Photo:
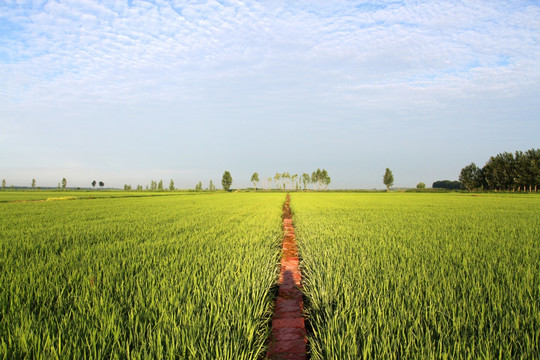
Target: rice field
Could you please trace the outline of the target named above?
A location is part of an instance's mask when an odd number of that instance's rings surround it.
[[[0,193],[0,358],[93,358],[260,359],[266,354],[283,233],[280,215],[285,193],[171,193],[166,196],[129,196],[129,192],[95,194],[91,192],[15,192]],[[485,358],[540,359],[540,197],[534,195],[385,193],[292,193],[290,202],[300,254],[311,359],[468,359]]]
[[[291,194],[291,204],[302,263],[312,359],[494,359],[540,359],[540,202],[538,196],[475,196],[455,194]]]
[[[38,202],[0,203],[0,358],[171,358],[194,359],[255,359],[265,352],[273,299],[271,288],[278,276],[279,248],[282,234],[280,218],[283,194],[222,194],[217,194]]]

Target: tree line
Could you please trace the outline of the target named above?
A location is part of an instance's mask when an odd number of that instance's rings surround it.
[[[327,190],[328,186],[331,182],[331,178],[328,173],[327,170],[318,168],[317,170],[313,171],[311,175],[307,173],[299,174],[292,174],[288,172],[276,172],[274,176],[268,176],[266,186],[267,190],[272,190],[272,186],[278,190],[293,190],[297,191],[302,190],[302,184],[303,186],[303,190],[307,190],[308,186],[313,184],[313,190]],[[255,189],[256,190],[260,181],[259,175],[256,171],[251,177],[250,181],[252,182]]]
[[[531,149],[526,151],[516,151],[515,153],[503,152],[489,158],[484,167],[480,168],[473,162],[462,169],[459,176],[459,181],[463,189],[471,191],[477,189],[499,191],[523,191],[536,192],[540,183],[540,149]]]

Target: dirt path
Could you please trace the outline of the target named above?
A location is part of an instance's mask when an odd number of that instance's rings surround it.
[[[305,325],[303,315],[303,304],[301,288],[301,275],[299,267],[299,260],[295,234],[291,213],[289,205],[290,201],[290,197],[288,193],[283,208],[283,225],[284,231],[283,252],[279,282],[279,289],[272,322],[272,336],[267,357],[268,359],[275,360],[287,359],[290,360],[303,360],[307,359],[306,350],[307,341]]]

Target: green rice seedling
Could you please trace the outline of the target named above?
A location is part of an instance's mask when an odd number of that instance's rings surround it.
[[[277,280],[281,234],[281,218],[282,194],[222,194],[211,194],[42,202],[0,203],[0,330],[0,358],[93,358],[255,359],[264,354],[272,307],[271,287]]]
[[[309,340],[312,359],[466,359],[475,358],[540,359],[540,215],[540,198],[536,196],[470,196],[457,194],[291,194],[291,204],[302,261],[308,320],[310,328]]]

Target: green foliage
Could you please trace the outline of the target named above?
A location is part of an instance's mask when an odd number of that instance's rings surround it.
[[[257,187],[257,183],[261,180],[259,180],[259,176],[257,172],[254,172],[252,176],[250,181],[251,181],[254,185],[255,191]]]
[[[175,189],[175,185],[173,179],[171,179],[169,185],[169,189],[170,191],[174,191]]]
[[[291,195],[291,203],[302,262],[307,315],[311,329],[309,340],[313,359],[467,359],[471,358],[540,359],[540,244],[539,202],[537,197],[464,196],[460,194],[360,194],[338,194],[296,193]]]
[[[231,175],[229,171],[225,171],[222,178],[222,186],[225,191],[227,191],[230,189],[233,180]]]
[[[418,189],[425,189],[426,186],[424,182],[419,182],[416,187]]]
[[[61,186],[63,190],[65,190],[67,186],[67,182],[66,178],[63,178],[61,182]]]
[[[394,177],[391,170],[388,168],[386,168],[385,173],[383,177],[383,182],[386,187],[387,187],[387,191],[389,191],[389,189],[394,183]]]
[[[163,190],[163,180],[160,180],[158,184],[158,190],[161,191]]]
[[[442,180],[438,180],[440,181],[435,181],[432,186],[435,189],[460,190],[462,185],[460,181]]]
[[[463,168],[460,173],[459,178],[459,182],[461,183],[461,187],[466,189],[466,190],[470,191],[474,189],[482,187],[482,173],[481,169],[477,167],[473,162],[471,164]]]
[[[6,184],[6,180],[4,179],[3,178],[2,183],[1,187],[2,185],[1,189],[4,190],[5,190]]]
[[[103,358],[256,359],[264,356],[273,299],[270,289],[277,279],[281,235],[281,212],[283,194],[257,194],[173,195],[162,196],[44,202],[0,203],[0,318],[0,358],[64,358],[68,359]]]

